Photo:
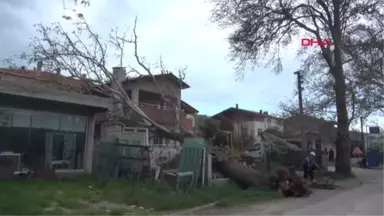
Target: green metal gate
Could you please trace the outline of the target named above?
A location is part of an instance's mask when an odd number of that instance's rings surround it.
[[[114,142],[102,142],[100,146],[99,155],[97,162],[96,171],[98,175],[104,178],[126,177],[134,175],[139,178],[144,177],[148,177],[150,172],[150,161],[149,146],[137,145],[133,145],[124,143]]]

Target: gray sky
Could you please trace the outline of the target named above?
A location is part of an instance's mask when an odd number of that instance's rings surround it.
[[[260,109],[274,113],[278,110],[278,103],[283,100],[298,100],[292,97],[295,86],[295,77],[292,73],[300,67],[296,57],[296,50],[300,45],[299,39],[283,52],[284,66],[283,72],[277,75],[269,68],[257,68],[253,71],[247,71],[243,81],[235,81],[234,72],[234,65],[228,61],[228,44],[226,39],[228,32],[219,30],[217,26],[209,21],[210,7],[204,0],[163,0],[159,1],[151,0],[93,0],[89,8],[77,8],[77,10],[83,12],[93,28],[102,35],[106,35],[110,28],[132,26],[135,16],[138,16],[139,55],[146,57],[147,62],[156,62],[161,55],[165,64],[171,69],[177,68],[181,66],[188,66],[186,81],[192,88],[183,91],[183,99],[199,110],[203,114],[212,115],[238,103],[240,108],[248,109],[256,111]],[[34,35],[33,24],[40,23],[46,24],[57,21],[67,22],[60,17],[65,14],[71,14],[70,10],[64,10],[63,0],[0,0],[0,55],[0,59],[28,50],[29,39]],[[133,63],[132,51],[128,49],[126,57],[126,63]],[[111,67],[119,63],[116,58],[111,57],[109,63]],[[65,8],[74,8],[69,0],[66,0]]]

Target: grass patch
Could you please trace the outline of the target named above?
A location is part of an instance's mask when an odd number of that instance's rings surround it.
[[[282,197],[280,193],[273,192],[269,189],[260,189],[250,188],[250,189],[239,192],[237,187],[232,185],[233,186],[227,186],[228,188],[226,189],[232,189],[234,190],[231,196],[224,197],[220,199],[216,205],[217,206],[222,207],[226,207],[240,204],[244,204],[258,202],[266,201],[274,199],[281,198]]]
[[[101,215],[144,214],[190,208],[196,206],[218,201],[218,206],[226,206],[243,203],[268,200],[279,197],[280,195],[267,189],[254,189],[242,190],[232,184],[200,189],[193,189],[186,191],[175,191],[168,185],[151,182],[132,182],[125,180],[116,180],[104,181],[87,178],[79,179],[57,180],[22,180],[4,181],[0,182],[0,214],[3,215],[71,215]]]

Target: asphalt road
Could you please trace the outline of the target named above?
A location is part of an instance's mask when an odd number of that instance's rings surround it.
[[[383,215],[383,170],[374,170],[353,168],[353,172],[356,174],[357,178],[352,180],[338,182],[342,188],[334,190],[315,190],[313,194],[307,198],[295,198],[283,199],[279,201],[275,201],[259,204],[244,206],[238,206],[230,208],[220,208],[208,209],[198,212],[191,213],[194,215],[346,215]]]

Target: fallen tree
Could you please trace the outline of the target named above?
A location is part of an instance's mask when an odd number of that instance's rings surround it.
[[[118,28],[112,29],[110,34],[105,39],[95,32],[82,13],[77,13],[75,9],[72,16],[62,16],[71,25],[65,26],[59,22],[48,25],[39,24],[35,25],[37,36],[33,37],[30,44],[31,52],[15,56],[19,60],[26,60],[30,64],[37,62],[45,71],[64,75],[80,81],[78,85],[74,85],[65,79],[61,79],[59,84],[68,91],[72,91],[84,94],[91,94],[111,98],[114,105],[108,112],[107,123],[119,125],[123,125],[128,121],[134,121],[137,125],[148,128],[155,133],[171,139],[182,141],[184,137],[191,134],[182,126],[180,119],[181,111],[180,103],[172,89],[173,87],[163,83],[159,75],[166,75],[175,74],[166,67],[161,58],[156,64],[147,63],[139,53],[139,44],[136,30],[137,20],[135,20],[132,32],[132,38],[127,36],[127,32],[122,31]],[[165,126],[155,121],[142,110],[138,103],[127,92],[122,83],[129,80],[134,80],[141,77],[148,77],[160,95],[162,104],[172,110],[174,121],[173,125]],[[115,68],[117,73],[110,69],[108,56],[112,54],[118,56],[119,64]],[[176,76],[181,87],[185,75],[186,67],[177,69]],[[137,66],[133,66],[127,63],[126,52],[133,53],[133,59]],[[10,68],[17,67],[12,61],[12,57],[4,61]]]
[[[246,189],[252,187],[266,187],[275,190],[280,190],[285,197],[292,197],[290,196],[301,197],[310,193],[310,191],[295,171],[295,167],[293,165],[288,171],[284,168],[278,168],[275,172],[269,173],[264,173],[243,164],[235,159],[228,150],[229,149],[209,147],[208,150],[213,156],[212,164],[214,169],[216,170],[226,177],[234,181],[237,185],[243,189]],[[303,152],[302,149],[283,140],[271,134],[265,133],[263,135],[267,151],[274,151],[282,155],[288,152],[294,152],[299,155]]]
[[[226,177],[231,179],[240,187],[244,189],[251,187],[266,187],[270,186],[268,179],[268,177],[264,175],[260,172],[256,170],[244,165],[233,158],[222,155],[219,153],[215,153],[213,159],[212,164],[215,169],[216,170]]]

